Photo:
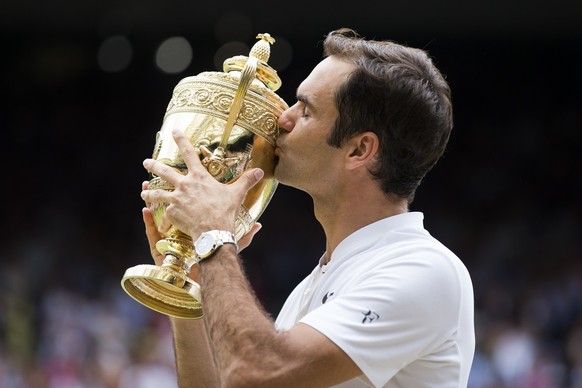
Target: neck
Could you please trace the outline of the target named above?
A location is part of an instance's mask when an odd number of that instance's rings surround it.
[[[326,236],[326,251],[324,261],[325,264],[331,259],[331,255],[338,244],[350,234],[363,227],[379,220],[408,211],[408,204],[406,199],[399,198],[395,199],[380,192],[368,193],[358,192],[356,196],[351,196],[351,200],[346,200],[339,195],[325,198],[317,198],[313,197],[315,216],[322,226]]]

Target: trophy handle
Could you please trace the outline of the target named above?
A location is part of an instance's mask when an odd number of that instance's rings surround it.
[[[226,153],[226,148],[233,128],[242,108],[245,97],[250,86],[259,74],[257,74],[258,67],[261,67],[263,78],[265,77],[264,73],[273,78],[271,74],[273,70],[268,68],[267,62],[270,55],[270,45],[276,41],[268,34],[260,34],[256,37],[261,39],[252,48],[241,72],[239,84],[232,102],[224,129],[219,144],[211,155],[206,155],[202,162],[211,174],[216,178],[220,176],[226,169],[225,161]],[[236,69],[236,67],[229,64],[225,63],[225,69]],[[205,154],[204,150],[201,146],[200,152]]]
[[[240,112],[246,94],[251,83],[256,77],[257,64],[258,60],[254,55],[250,55],[242,71],[239,86],[237,89],[223,133],[218,148],[225,149],[233,127]]]
[[[268,34],[260,34],[256,37],[262,39],[255,44],[251,50],[243,68],[241,72],[239,84],[235,94],[220,142],[212,157],[215,161],[217,160],[222,161],[231,132],[237,119],[243,104],[245,96],[251,84],[257,77],[257,68],[260,60],[265,66],[270,56],[270,46],[275,40]]]

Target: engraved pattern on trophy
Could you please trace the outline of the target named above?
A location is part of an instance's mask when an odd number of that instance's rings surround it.
[[[269,34],[258,34],[259,41],[255,43],[248,56],[235,56],[224,61],[223,72],[203,72],[198,75],[184,78],[175,86],[164,116],[161,128],[156,134],[153,158],[166,164],[185,174],[187,169],[171,133],[174,128],[183,129],[190,141],[199,152],[201,162],[212,176],[221,183],[228,184],[249,168],[260,167],[265,173],[263,179],[247,193],[236,220],[235,235],[237,240],[247,233],[266,208],[276,189],[278,183],[273,175],[275,163],[274,145],[279,133],[277,119],[288,106],[275,92],[281,85],[281,81],[275,70],[266,63],[270,54],[270,46],[274,41]],[[162,266],[143,264],[127,269],[121,283],[123,288],[135,300],[152,309],[164,314],[177,317],[195,319],[203,316],[200,286],[188,277],[191,266],[196,264],[192,238],[172,225],[156,245],[156,249],[165,256]],[[148,189],[174,190],[172,185],[159,177],[151,175]],[[149,204],[155,224],[159,226],[168,204]]]
[[[224,80],[224,84],[220,82],[208,82],[203,78],[208,77],[213,73],[202,73],[198,78],[193,77],[183,80],[176,89],[166,111],[166,116],[179,112],[197,112],[214,116],[226,120],[230,112],[230,108],[236,88],[231,87],[233,82],[238,82],[238,78],[228,74],[217,74],[212,80]],[[277,119],[282,112],[279,98],[265,98],[262,94],[267,88],[258,81],[254,80],[246,97],[237,121],[238,125],[263,137],[274,145],[275,141],[279,134],[278,130]]]

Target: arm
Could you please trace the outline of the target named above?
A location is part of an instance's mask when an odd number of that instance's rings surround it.
[[[220,382],[225,386],[274,387],[329,386],[362,374],[360,370],[344,352],[326,337],[308,325],[298,324],[287,332],[276,332],[272,321],[263,310],[252,291],[233,246],[227,244],[219,249],[214,255],[200,264],[200,283],[203,294],[206,327],[213,350]],[[202,166],[195,150],[183,134],[176,131],[174,136],[188,169],[187,175],[181,175],[165,164],[149,159],[144,162],[145,168],[173,184],[175,188],[172,192],[160,190],[147,190],[142,192],[142,198],[147,202],[164,202],[169,204],[160,225],[161,232],[174,225],[195,239],[206,230],[234,230],[235,221],[246,192],[262,178],[263,172],[257,168],[247,171],[236,181],[227,185],[217,182]],[[197,368],[196,361],[185,358],[196,351],[196,344],[188,341],[180,351],[187,355],[176,361],[186,382],[194,383],[197,378],[195,373],[187,374],[184,369]],[[181,335],[187,329],[175,327],[174,336]]]
[[[179,386],[207,388],[220,386],[214,357],[205,325],[205,319],[190,320],[170,317],[173,334],[173,340]],[[147,237],[152,257],[157,265],[161,265],[164,258],[155,247],[156,242],[162,237],[156,228],[150,209],[146,207],[142,211]],[[190,275],[194,281],[199,282],[199,275],[194,267]],[[147,181],[142,186],[143,190],[147,190]]]
[[[174,347],[176,363],[176,368],[178,376],[178,385],[181,387],[194,387],[207,388],[220,386],[216,365],[214,361],[214,357],[205,325],[205,319],[188,320],[177,318],[170,318],[174,339]]]
[[[360,371],[350,358],[338,347],[326,337],[310,326],[299,324],[288,331],[279,333],[275,331],[274,324],[264,311],[253,294],[232,246],[226,244],[210,259],[201,263],[201,279],[204,295],[207,324],[211,336],[223,386],[228,387],[327,387],[360,375]]]

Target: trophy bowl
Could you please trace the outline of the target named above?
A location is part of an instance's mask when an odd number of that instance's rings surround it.
[[[288,106],[275,92],[282,84],[276,72],[267,63],[274,40],[269,34],[260,34],[248,56],[235,56],[224,61],[223,72],[205,72],[181,80],[175,87],[161,127],[156,136],[153,158],[159,160],[184,174],[188,170],[172,137],[172,129],[182,128],[190,141],[199,152],[201,162],[211,175],[221,183],[228,184],[249,168],[259,167],[265,171],[263,179],[248,192],[237,217],[235,235],[237,240],[249,232],[272,198],[278,183],[274,177],[275,158],[274,149],[276,140],[279,134],[278,118]],[[162,266],[142,264],[127,269],[121,281],[122,288],[138,302],[156,311],[174,317],[196,319],[203,316],[201,291],[199,285],[187,276],[196,261],[191,237],[172,226],[156,245],[156,249],[165,256]],[[151,174],[148,189],[174,190],[169,182]],[[152,211],[154,222],[159,226],[168,204],[148,204]]]

